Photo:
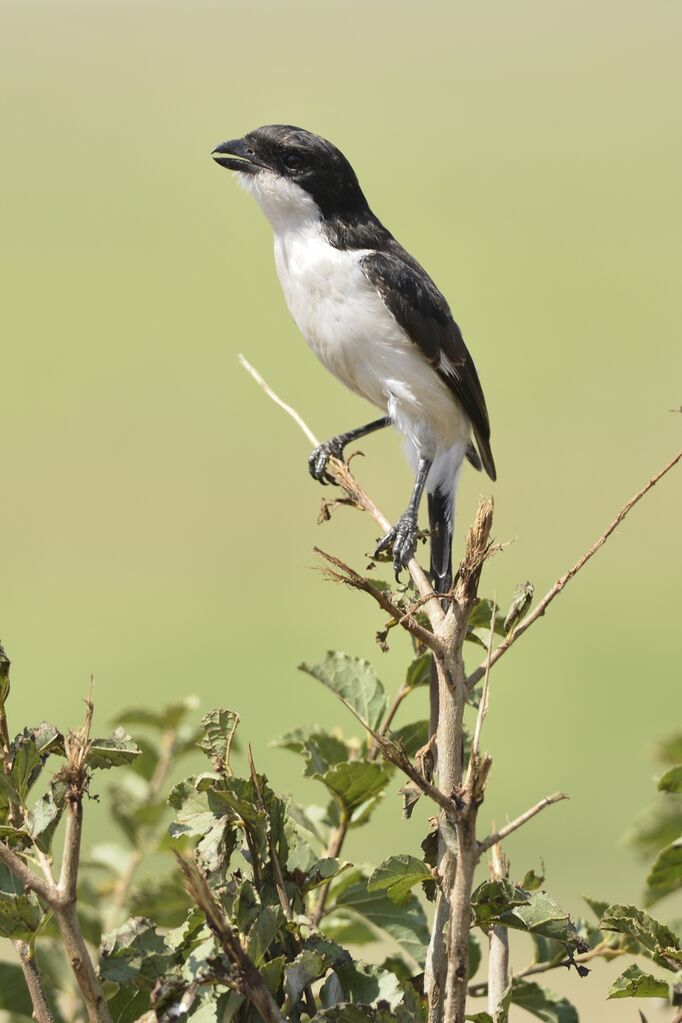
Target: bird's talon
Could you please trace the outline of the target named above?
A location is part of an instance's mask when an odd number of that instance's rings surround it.
[[[403,514],[398,522],[378,543],[375,552],[375,557],[384,551],[392,548],[394,572],[397,582],[402,569],[406,568],[415,552],[418,533],[418,528],[415,513],[408,511]]]
[[[343,461],[343,445],[335,439],[333,439],[321,444],[313,450],[308,460],[309,470],[311,476],[323,485],[330,483],[336,485],[336,482],[326,470],[330,458],[336,458]]]

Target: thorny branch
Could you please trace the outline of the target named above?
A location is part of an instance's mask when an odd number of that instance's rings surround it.
[[[415,784],[434,799],[441,809],[437,867],[439,887],[425,974],[430,1023],[464,1023],[466,1009],[470,904],[475,869],[482,853],[498,844],[548,806],[567,797],[560,792],[546,798],[501,829],[479,842],[476,836],[476,819],[492,760],[478,751],[487,704],[490,670],[511,645],[544,613],[551,602],[601,547],[633,507],[682,457],[682,450],[629,501],[594,545],[560,578],[536,606],[493,651],[490,645],[485,660],[467,679],[461,654],[470,615],[476,601],[482,564],[497,549],[490,539],[493,507],[491,499],[483,501],[466,539],[464,554],[446,612],[414,557],[407,568],[425,609],[432,633],[416,636],[414,616],[406,616],[378,589],[334,557],[323,555],[337,570],[337,576],[346,584],[369,593],[393,619],[432,650],[438,679],[439,711],[437,740],[438,760],[438,787],[425,779],[384,733],[371,731],[376,749],[407,774]],[[391,527],[388,521],[356,481],[347,464],[331,458],[328,472],[346,493],[349,504],[368,513],[385,533]],[[463,716],[467,693],[485,675],[486,681],[467,772],[463,779]],[[314,447],[319,442],[298,413],[279,398],[242,355],[239,360],[266,393],[294,419]],[[332,835],[337,855],[345,838],[347,824]],[[324,910],[325,891],[314,917],[318,920]]]

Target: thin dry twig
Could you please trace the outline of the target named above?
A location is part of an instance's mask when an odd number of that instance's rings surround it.
[[[465,787],[469,785],[472,774],[476,769],[483,723],[487,714],[489,703],[489,682],[495,619],[497,611],[496,599],[493,595],[491,618],[487,654],[486,669],[483,688],[480,701],[472,740]]]
[[[479,855],[488,849],[501,842],[548,806],[569,798],[567,794],[558,792],[550,796],[544,798],[520,816],[506,825],[498,831],[490,835],[478,843]]]
[[[313,551],[326,560],[337,571],[326,569],[326,574],[332,579],[360,591],[368,593],[379,605],[386,612],[393,618],[396,623],[401,625],[425,646],[433,650],[439,645],[435,635],[415,620],[409,612],[404,612],[391,601],[387,594],[374,585],[371,581],[362,576],[336,556],[330,554],[317,547],[313,547]]]
[[[559,578],[531,612],[523,618],[493,652],[489,660],[491,668],[503,655],[545,612],[549,605],[568,583],[587,563],[605,543],[632,509],[682,458],[682,449],[631,498],[624,505],[604,532],[597,540],[576,562],[566,573]],[[468,688],[472,688],[485,675],[488,658],[466,680]]]
[[[346,492],[358,508],[367,512],[385,534],[390,530],[391,524],[358,483],[346,463],[331,457],[327,467],[328,472]],[[407,569],[420,596],[425,599],[425,607],[433,628],[442,622],[444,615],[439,599],[435,593],[423,569],[413,557],[407,565]],[[271,399],[290,416],[303,432],[314,448],[320,443],[298,412],[281,399],[267,383],[259,372],[240,354],[239,359],[242,366],[252,377]]]

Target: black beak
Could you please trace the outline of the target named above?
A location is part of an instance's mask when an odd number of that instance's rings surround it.
[[[222,167],[247,173],[256,173],[257,169],[264,166],[257,158],[252,145],[244,138],[223,142],[214,149],[211,154],[216,162]]]

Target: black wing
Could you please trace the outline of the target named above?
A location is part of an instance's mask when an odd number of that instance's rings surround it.
[[[384,251],[373,252],[363,258],[361,264],[366,277],[375,286],[398,323],[419,348],[441,378],[448,385],[470,419],[484,468],[492,480],[496,480],[496,471],[490,444],[490,425],[482,388],[472,359],[466,347],[460,330],[453,318],[446,300],[424,270],[391,238],[398,253]]]

